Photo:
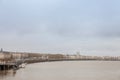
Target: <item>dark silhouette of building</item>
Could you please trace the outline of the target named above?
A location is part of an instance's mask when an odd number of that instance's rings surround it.
[[[3,50],[2,47],[0,51],[2,54]]]

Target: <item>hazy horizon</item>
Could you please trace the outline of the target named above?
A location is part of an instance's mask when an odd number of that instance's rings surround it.
[[[120,55],[120,8],[119,10],[120,4],[119,6],[120,2],[119,0],[0,0],[0,47],[8,51],[16,51],[31,52],[52,53],[58,53],[73,54],[77,52],[79,52],[83,55],[114,55],[112,56]]]

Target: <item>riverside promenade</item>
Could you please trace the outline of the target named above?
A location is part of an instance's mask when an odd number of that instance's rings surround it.
[[[87,56],[81,55],[78,53],[73,55],[63,54],[49,54],[35,53],[19,52],[15,52],[3,51],[1,48],[0,55],[0,70],[15,69],[19,69],[19,66],[23,64],[24,63],[28,64],[41,62],[45,62],[58,61],[84,61],[82,60],[86,61],[88,60],[91,61],[89,60],[94,61],[120,61],[120,56]]]

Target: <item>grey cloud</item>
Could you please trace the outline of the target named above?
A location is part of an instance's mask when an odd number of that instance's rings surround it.
[[[98,36],[106,38],[104,37],[108,38],[107,37],[111,38],[115,38],[116,37],[120,38],[120,26],[119,28],[120,24],[114,25],[110,23],[109,24],[101,26],[102,27],[98,27],[98,34],[97,32]]]

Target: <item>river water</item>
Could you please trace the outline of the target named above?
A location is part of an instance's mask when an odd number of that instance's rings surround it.
[[[17,72],[10,70],[5,72],[1,72],[0,75],[0,80],[120,80],[120,62],[118,61],[64,61],[60,62],[48,62],[40,63],[30,64],[28,65],[24,68],[17,70]]]

